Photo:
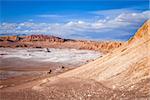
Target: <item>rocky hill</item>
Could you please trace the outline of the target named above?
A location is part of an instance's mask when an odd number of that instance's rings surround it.
[[[0,47],[14,47],[12,48],[19,47],[25,47],[42,48],[71,48],[80,49],[93,50],[100,51],[106,53],[111,51],[115,48],[117,48],[123,44],[123,42],[107,41],[106,42],[102,41],[93,41],[81,40],[65,39],[59,37],[44,35],[32,35],[30,36],[6,36],[0,37]]]
[[[45,35],[40,34],[42,35],[37,35],[23,36],[4,36],[0,37],[0,40],[3,41],[8,41],[15,42],[19,41],[26,42],[42,41],[55,42],[63,42],[66,40],[58,37]]]

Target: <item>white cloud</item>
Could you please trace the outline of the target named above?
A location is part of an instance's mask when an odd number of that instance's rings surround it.
[[[130,8],[124,8],[122,9],[114,9],[106,10],[102,10],[90,12],[88,13],[95,14],[101,16],[111,16],[112,18],[117,16],[123,12],[126,13],[130,13],[139,12],[135,10],[131,10]]]
[[[112,38],[119,35],[124,34],[128,35],[131,34],[130,30],[128,29],[135,29],[139,27],[139,24],[143,23],[146,20],[150,18],[150,11],[138,12],[128,11],[124,12],[121,12],[116,14],[115,18],[111,18],[111,16],[106,16],[106,18],[97,20],[94,22],[89,22],[80,20],[78,21],[72,21],[65,23],[35,23],[31,22],[15,23],[1,23],[0,26],[0,34],[6,34],[10,33],[17,34],[47,34],[61,36],[67,38],[83,38],[85,37],[92,38],[93,34],[98,36],[100,37],[101,35],[112,36]],[[49,16],[44,16],[47,17],[55,17],[55,15],[47,15]]]

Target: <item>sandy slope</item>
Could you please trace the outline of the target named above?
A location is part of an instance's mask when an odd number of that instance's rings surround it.
[[[111,87],[122,86],[127,86],[135,83],[140,81],[141,80],[146,78],[150,78],[150,63],[149,65],[150,59],[150,52],[149,54],[150,48],[150,31],[148,26],[150,25],[150,20],[149,22],[147,21],[137,32],[133,38],[124,45],[116,50],[111,54],[109,54],[99,59],[95,60],[95,61],[82,66],[81,67],[63,74],[59,76],[62,77],[75,77],[87,79],[93,79],[100,82],[103,81],[110,81],[111,85],[109,84]]]

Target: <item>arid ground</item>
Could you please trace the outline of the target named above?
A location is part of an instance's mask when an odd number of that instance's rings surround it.
[[[31,48],[30,49],[24,48],[25,49],[19,48],[15,49],[7,48],[0,48],[0,54],[1,52],[0,61],[0,66],[1,80],[0,87],[1,89],[9,87],[14,86],[32,81],[39,80],[48,77],[56,75],[64,72],[78,67],[101,56],[103,55],[98,52],[88,50],[84,50],[68,49],[55,49],[51,48],[47,49],[49,50],[48,52],[46,48],[38,48],[40,49],[34,48],[35,49]]]
[[[36,52],[38,51],[33,51],[29,53],[25,51],[32,50],[39,50],[40,47],[36,45],[37,49],[30,49],[26,47],[21,48],[21,53],[15,49],[9,48],[5,48],[1,48],[0,65],[1,76],[0,89],[0,96],[1,100],[150,100],[150,53],[150,31],[149,27],[150,23],[149,19],[135,34],[133,37],[122,45],[113,46],[112,43],[104,43],[102,47],[105,47],[105,49],[99,49],[99,54],[96,53],[96,51],[83,51],[77,50],[69,51],[69,55],[65,55],[67,52],[63,55],[62,53],[58,53],[57,50],[46,49],[46,51],[39,51],[42,52],[51,53],[56,52],[58,58],[55,58],[56,56],[47,54],[43,56],[37,56],[33,54],[42,55]],[[6,47],[10,46],[10,42],[14,44],[19,42],[14,41],[8,42],[9,39],[10,38],[2,38],[1,41],[2,47],[4,47],[8,43]],[[39,44],[36,42],[30,41],[30,44]],[[66,56],[71,58],[63,60],[61,59],[66,57]],[[55,60],[59,60],[59,62],[55,62]],[[21,45],[25,42],[21,42]],[[114,48],[110,49],[107,48]]]

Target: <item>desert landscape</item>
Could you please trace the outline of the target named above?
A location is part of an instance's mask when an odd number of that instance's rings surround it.
[[[70,47],[74,44],[75,46],[78,41],[68,40],[72,43],[66,47],[62,46],[62,42],[53,40],[53,42],[48,42],[44,39],[48,36],[42,36],[43,38],[39,38],[37,35],[36,41],[26,39],[18,40],[16,36],[10,37],[1,37],[1,46],[0,50],[1,56],[0,67],[1,73],[0,94],[2,100],[50,100],[52,99],[57,100],[61,99],[66,100],[66,99],[81,100],[97,100],[101,99],[105,100],[112,99],[118,100],[122,99],[129,100],[134,100],[138,99],[143,100],[148,100],[150,97],[150,66],[149,51],[150,47],[149,43],[150,39],[150,33],[149,29],[150,21],[148,20],[135,34],[131,39],[126,42],[122,43],[118,42],[107,42],[97,43],[97,45],[103,45],[105,48],[91,50],[91,48],[87,48],[84,44],[88,43],[93,45],[93,42],[84,41],[84,43],[80,42],[80,48],[77,46]],[[48,44],[57,44],[57,47],[48,47],[41,45],[36,46],[41,43]],[[24,47],[21,45],[28,45]],[[14,45],[9,45],[12,43]],[[29,43],[31,45],[28,47]],[[17,46],[19,43],[19,47]]]
[[[150,100],[150,19],[149,0],[0,0],[0,100]]]
[[[124,43],[122,42],[102,42],[100,43],[92,41],[82,41],[78,40],[62,39],[58,37],[42,35],[31,35],[33,36],[22,37],[14,36],[10,36],[0,37],[1,41],[0,43],[1,45],[0,51],[1,59],[0,63],[1,75],[1,80],[2,78],[1,84],[1,88],[2,88],[17,84],[16,78],[17,79],[21,79],[18,81],[23,81],[24,83],[25,79],[27,79],[26,81],[30,80],[35,77],[36,78],[40,76],[47,76],[48,71],[52,71],[49,73],[52,75],[56,75],[61,73],[78,67],[89,62],[93,61],[97,58],[101,57],[107,53],[112,51],[113,49],[118,47],[122,45]],[[100,47],[102,46],[103,48]],[[11,83],[14,82],[16,83]],[[31,79],[30,78],[31,75]]]

